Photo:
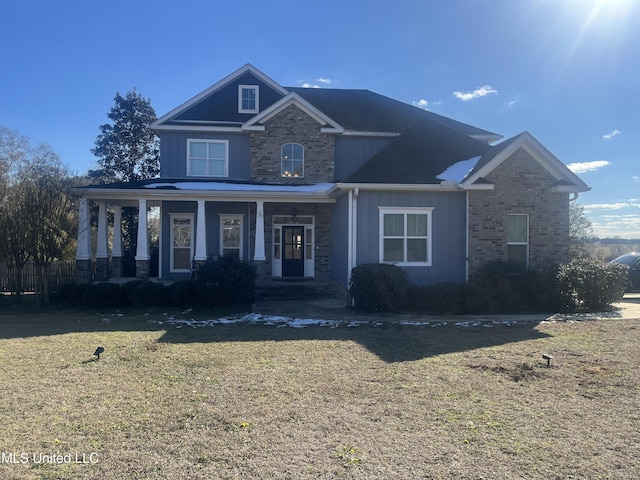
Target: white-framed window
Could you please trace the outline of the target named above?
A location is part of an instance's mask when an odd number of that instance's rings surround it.
[[[239,85],[238,90],[238,109],[239,113],[259,113],[259,86],[253,85]]]
[[[433,207],[407,207],[403,208],[391,207],[379,207],[379,263],[392,263],[404,266],[432,266],[432,232],[431,228]]]
[[[171,235],[170,268],[170,272],[190,272],[193,255],[194,241],[194,214],[170,214]]]
[[[528,265],[529,255],[529,218],[528,214],[507,214],[507,259],[511,261]]]
[[[284,177],[304,177],[304,148],[302,145],[295,143],[288,143],[281,146],[281,175]]]
[[[220,255],[225,255],[235,253],[242,259],[243,245],[243,215],[220,215]]]
[[[228,158],[229,142],[226,140],[213,140],[189,139],[187,142],[187,176],[210,177],[228,177]]]

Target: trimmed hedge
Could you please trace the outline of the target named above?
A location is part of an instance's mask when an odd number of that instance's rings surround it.
[[[616,263],[606,264],[587,258],[573,260],[568,264],[531,269],[516,263],[495,261],[486,263],[468,283],[441,282],[426,286],[409,285],[404,271],[395,265],[373,264],[361,265],[353,269],[350,290],[356,308],[371,311],[395,311],[402,310],[419,313],[452,315],[465,314],[495,314],[537,312],[590,312],[610,309],[611,305],[622,298],[628,280],[627,267]]]
[[[561,266],[557,277],[563,310],[571,312],[592,312],[610,309],[612,304],[621,299],[624,295],[628,280],[628,266],[617,263],[606,264],[591,258],[579,258]]]
[[[220,257],[217,261],[208,261],[198,267],[195,283],[196,294],[195,299],[197,305],[210,307],[217,306],[227,306],[248,305],[254,302],[255,296],[256,267],[252,264],[240,260],[238,255],[232,254]]]
[[[367,311],[381,312],[386,311],[398,311],[405,305],[405,297],[409,284],[406,272],[396,265],[388,264],[377,264],[371,263],[359,265],[353,268],[349,287],[351,296],[354,302],[355,308]]]

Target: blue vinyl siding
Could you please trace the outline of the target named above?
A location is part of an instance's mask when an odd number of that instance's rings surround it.
[[[225,122],[233,122],[238,125],[244,123],[255,115],[251,113],[238,113],[238,85],[254,85],[259,87],[259,108],[260,112],[266,109],[271,105],[281,99],[283,95],[256,78],[253,74],[247,72],[230,83],[177,116],[175,120],[189,121],[190,120],[203,120],[208,121],[215,120]]]
[[[160,176],[164,178],[197,178],[195,177],[187,177],[187,139],[206,139],[225,140],[229,141],[229,179],[238,180],[248,180],[250,160],[249,136],[240,134],[211,133],[199,132],[162,132],[160,136],[161,142],[161,161]]]
[[[466,278],[466,197],[464,192],[374,192],[360,191],[358,204],[357,263],[379,263],[379,206],[390,207],[433,207],[432,218],[432,266],[424,267],[402,267],[407,271],[410,281],[415,284],[426,285],[442,281],[451,281],[464,282]]]

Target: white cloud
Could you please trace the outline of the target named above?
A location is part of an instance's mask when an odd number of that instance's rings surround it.
[[[594,171],[611,164],[611,162],[604,160],[600,160],[598,161],[584,162],[580,162],[572,163],[566,166],[573,172],[576,173],[582,173],[587,172]]]
[[[323,88],[320,84],[324,85],[328,85],[334,82],[330,78],[320,77],[314,81],[318,83],[312,83],[306,82],[301,85],[304,88]]]
[[[624,238],[636,238],[640,237],[640,215],[634,214],[630,214],[628,215],[606,215],[592,220],[592,225],[595,233],[598,237],[603,238],[617,236]]]
[[[518,103],[518,100],[514,100],[506,102],[505,103],[505,108],[510,108],[514,106],[514,105]]]
[[[414,105],[420,108],[427,109],[427,107],[429,103],[428,101],[424,99],[420,99],[420,100],[412,102],[413,104]]]
[[[468,93],[457,91],[453,92],[454,96],[463,101],[467,101],[486,96],[486,95],[491,94],[498,94],[498,91],[489,85],[485,85],[471,92],[466,92]]]
[[[622,132],[616,129],[615,130],[608,134],[603,135],[603,138],[607,140],[610,140],[614,137],[622,133]]]
[[[633,199],[629,201],[624,201],[613,203],[589,204],[584,206],[584,211],[605,210],[618,210],[626,208],[640,208],[640,204]]]

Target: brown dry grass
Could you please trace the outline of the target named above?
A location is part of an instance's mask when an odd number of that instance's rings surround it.
[[[0,452],[4,452],[0,479],[285,479],[548,478],[640,478],[640,394],[639,321],[614,319],[569,323],[524,324],[486,328],[384,326],[380,327],[291,329],[251,325],[219,326],[203,329],[175,328],[148,322],[153,316],[122,316],[107,324],[91,314],[0,315]],[[34,463],[33,454],[72,454],[73,463]],[[100,361],[83,363],[99,344],[107,348]],[[542,353],[554,354],[551,368],[540,358]],[[86,460],[98,463],[75,463],[75,453]],[[19,463],[23,452],[29,457],[27,463]]]

